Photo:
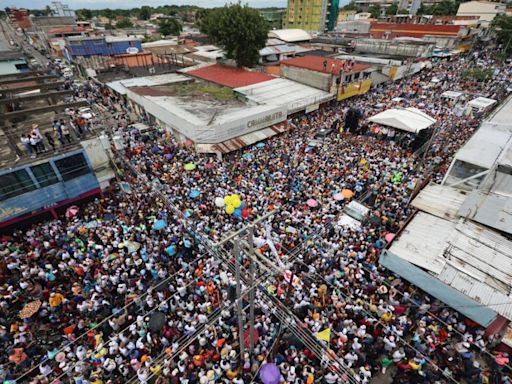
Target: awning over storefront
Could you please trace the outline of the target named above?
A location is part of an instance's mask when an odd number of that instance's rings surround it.
[[[258,142],[263,141],[275,135],[285,132],[291,128],[287,121],[244,135],[220,143],[210,144],[197,144],[196,149],[198,152],[207,153],[217,153],[226,154]]]

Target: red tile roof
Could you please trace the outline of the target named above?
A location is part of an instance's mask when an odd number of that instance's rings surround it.
[[[281,65],[286,65],[301,68],[308,69],[313,71],[330,73],[338,75],[340,71],[344,68],[346,61],[337,59],[328,58],[316,56],[308,56],[299,57],[287,60],[281,62]],[[355,63],[352,68],[351,72],[355,73],[363,71],[371,67],[368,65]],[[327,62],[325,67],[326,69],[324,72],[324,62]]]
[[[375,22],[371,24],[370,33],[373,38],[380,38],[387,32],[392,37],[422,37],[426,35],[457,37],[460,31],[461,27],[460,25],[447,25],[425,24],[412,24],[390,23],[379,23]]]
[[[274,78],[263,73],[248,71],[243,69],[226,66],[218,64],[213,64],[215,65],[208,66],[194,70],[188,71],[185,74],[231,88],[242,87],[259,83],[273,79]]]

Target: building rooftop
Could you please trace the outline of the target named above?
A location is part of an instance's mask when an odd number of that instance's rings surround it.
[[[285,42],[290,42],[309,41],[313,38],[309,33],[302,29],[280,29],[278,30],[273,30],[269,31],[268,36],[270,38],[275,38],[281,40]]]
[[[343,70],[346,65],[347,61],[330,58],[326,58],[318,56],[314,56],[306,55],[307,56],[299,57],[287,60],[281,62],[281,65],[286,65],[310,70],[319,72],[323,72],[338,75],[341,70]],[[360,72],[370,68],[369,65],[355,63],[352,68],[352,72]]]
[[[188,75],[202,79],[213,83],[231,88],[237,88],[268,81],[274,79],[271,76],[258,72],[249,71],[244,69],[227,66],[219,64],[214,64],[212,65],[204,66],[200,68],[182,71]]]
[[[372,22],[370,29],[370,32],[373,38],[380,38],[386,33],[388,33],[398,37],[422,37],[427,35],[451,37],[457,37],[464,26],[458,25],[447,25],[425,24],[394,23],[386,23]]]
[[[283,105],[287,105],[288,114],[305,109],[308,105],[320,104],[332,99],[334,96],[327,92],[293,81],[283,78],[276,78],[271,80],[244,87],[236,88],[236,92],[242,94],[245,98],[258,104]]]

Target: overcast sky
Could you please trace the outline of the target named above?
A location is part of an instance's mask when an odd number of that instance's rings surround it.
[[[61,0],[64,4],[68,4],[72,9],[85,8],[99,9],[106,8],[130,8],[139,7],[145,5],[155,6],[169,4],[181,5],[186,4],[197,5],[201,7],[214,7],[223,5],[228,1],[224,0],[146,0],[142,1],[138,0]],[[8,4],[31,9],[44,9],[51,1],[49,0],[0,0],[0,3]],[[248,2],[250,6],[257,7],[286,7],[287,0],[242,0],[242,4]],[[346,4],[350,0],[341,0],[340,4]]]

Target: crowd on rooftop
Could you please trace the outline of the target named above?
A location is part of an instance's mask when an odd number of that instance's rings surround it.
[[[3,237],[0,244],[0,341],[0,379],[7,383],[150,383],[258,383],[262,364],[276,363],[283,383],[368,383],[375,379],[396,383],[510,383],[512,375],[507,353],[498,351],[499,335],[489,335],[476,323],[379,266],[378,258],[387,241],[402,228],[411,212],[408,204],[412,192],[424,181],[440,182],[456,150],[464,143],[479,126],[482,116],[453,113],[454,104],[440,99],[442,91],[455,89],[504,100],[512,75],[511,64],[497,61],[493,52],[483,49],[442,61],[406,79],[381,85],[368,93],[291,120],[290,131],[222,158],[195,153],[192,145],[177,142],[169,133],[154,129],[151,140],[119,124],[126,148],[123,161],[128,168],[122,176],[129,185],[128,192],[115,183],[102,197],[81,207],[76,215],[38,224]],[[254,283],[247,278],[249,256],[239,257],[243,274],[244,307],[248,306],[248,286],[256,286],[254,353],[249,356],[250,332],[238,335],[235,265],[231,241],[216,249],[213,244],[272,210],[273,218],[255,226],[253,244],[262,257],[280,268],[266,269],[257,262]],[[437,120],[433,138],[422,155],[413,154],[411,137],[390,133],[365,122],[383,103],[387,108],[397,104],[419,108]],[[336,222],[350,200],[361,200],[370,210],[369,219],[359,227],[341,226]],[[79,95],[112,109],[115,99],[91,84],[76,90]],[[463,72],[479,63],[500,69],[482,83],[465,78]],[[362,115],[356,131],[347,132],[343,123],[350,108]],[[335,126],[337,130],[315,145],[310,144],[318,129]],[[38,307],[34,314],[21,320],[19,313],[30,303]],[[298,327],[286,323],[294,316]],[[240,353],[241,341],[246,352]]]

